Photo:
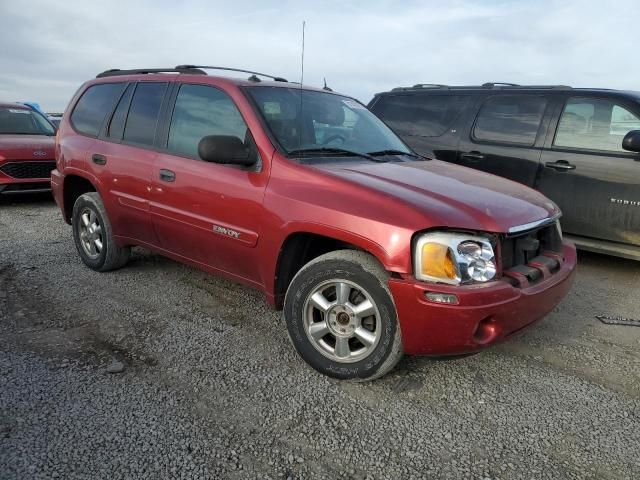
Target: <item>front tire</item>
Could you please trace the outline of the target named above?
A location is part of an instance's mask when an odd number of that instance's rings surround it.
[[[289,286],[285,299],[284,315],[291,341],[298,352],[307,363],[319,372],[338,379],[372,380],[385,374],[393,368],[403,355],[400,329],[395,306],[387,285],[388,275],[375,258],[364,252],[352,250],[340,250],[323,255],[306,264],[296,275]]]
[[[72,224],[74,241],[79,254],[84,264],[95,271],[104,272],[121,268],[128,262],[131,248],[118,246],[115,241],[112,228],[101,198],[97,192],[91,192],[81,195],[75,202],[72,215]]]

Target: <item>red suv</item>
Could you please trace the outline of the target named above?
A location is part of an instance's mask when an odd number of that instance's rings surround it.
[[[54,142],[55,128],[43,115],[26,105],[14,103],[0,103],[0,194],[21,193],[30,193],[50,191],[50,175],[55,166],[54,153]]]
[[[371,379],[385,374],[404,354],[449,355],[476,352],[519,331],[550,311],[569,291],[576,262],[575,247],[562,240],[558,208],[540,193],[505,179],[415,155],[388,127],[356,100],[324,89],[313,89],[252,72],[247,81],[206,75],[204,67],[183,66],[173,69],[111,70],[86,83],[76,94],[62,120],[56,146],[57,169],[51,174],[54,196],[73,235],[81,260],[93,270],[106,271],[124,266],[133,244],[264,291],[271,305],[283,309],[290,337],[299,354],[316,370],[337,378]]]

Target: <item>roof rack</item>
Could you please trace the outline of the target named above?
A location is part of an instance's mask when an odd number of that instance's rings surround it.
[[[261,82],[259,76],[268,78],[280,82],[288,82],[285,78],[279,77],[257,72],[241,69],[226,67],[210,66],[188,65],[179,65],[172,68],[161,68],[131,69],[126,70],[118,69],[113,69],[107,70],[97,75],[96,78],[101,78],[115,76],[142,74],[165,73],[193,74],[198,75],[207,75],[206,70],[220,70],[238,72],[251,74],[249,81]]]
[[[248,79],[254,81],[261,81],[256,77],[260,76],[272,79],[272,80],[280,82],[288,82],[284,77],[274,76],[258,72],[241,69],[226,67],[213,66],[193,65],[180,65],[175,67],[177,69],[195,69],[216,70],[220,70],[238,72],[251,74],[253,76]]]
[[[96,78],[102,78],[106,77],[127,75],[142,74],[165,73],[174,73],[189,74],[206,75],[206,72],[202,70],[194,68],[188,68],[177,67],[173,68],[158,68],[136,69],[130,69],[126,70],[118,69],[113,69],[107,70],[97,75]]]
[[[429,83],[419,84],[407,87],[397,87],[392,89],[392,91],[408,91],[420,89],[442,89],[446,90],[483,89],[558,89],[562,90],[567,89],[572,89],[572,87],[564,85],[521,85],[513,83],[503,82],[489,82],[481,85],[456,85],[430,84]]]

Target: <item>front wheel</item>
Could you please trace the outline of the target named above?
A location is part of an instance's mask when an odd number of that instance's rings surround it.
[[[402,356],[401,334],[394,303],[387,286],[388,275],[375,259],[364,251],[342,250],[323,255],[306,264],[296,275],[289,286],[285,299],[284,316],[292,343],[303,359],[318,371],[332,377],[342,379],[372,380],[383,375],[392,369]]]

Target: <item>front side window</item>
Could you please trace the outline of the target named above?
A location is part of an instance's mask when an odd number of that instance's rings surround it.
[[[423,95],[384,95],[372,106],[372,111],[381,118],[400,135],[428,137],[439,137],[447,131],[468,103],[469,97],[460,95]]]
[[[544,97],[536,96],[495,96],[489,99],[484,103],[476,120],[472,136],[477,140],[490,142],[520,144],[530,146],[534,144],[545,109],[547,101]]]
[[[120,95],[124,87],[124,83],[106,83],[90,86],[84,93],[77,103],[71,116],[71,123],[77,131],[93,136],[97,136],[105,118],[112,110]]]
[[[271,132],[281,147],[288,153],[306,151],[346,150],[360,154],[384,151],[395,151],[406,153],[411,152],[404,144],[387,126],[365,107],[353,99],[335,94],[301,89],[299,88],[257,86],[246,88]]]
[[[153,82],[141,82],[137,86],[132,99],[125,126],[123,140],[128,142],[145,145],[153,145],[159,114],[163,98],[167,87],[167,83]]]
[[[209,86],[185,84],[181,86],[177,96],[169,130],[168,147],[169,151],[189,157],[198,158],[198,144],[203,137],[213,135],[236,136],[243,142],[247,141],[247,127],[239,111],[232,100],[227,94],[220,90]]]
[[[554,141],[554,146],[560,147],[622,152],[622,139],[630,130],[640,130],[640,118],[625,108],[609,100],[590,98],[570,98],[567,102],[560,119]]]
[[[51,136],[55,134],[55,130],[51,123],[44,118],[41,114],[32,110],[24,108],[12,108],[0,108],[0,134],[29,135],[46,135]]]

